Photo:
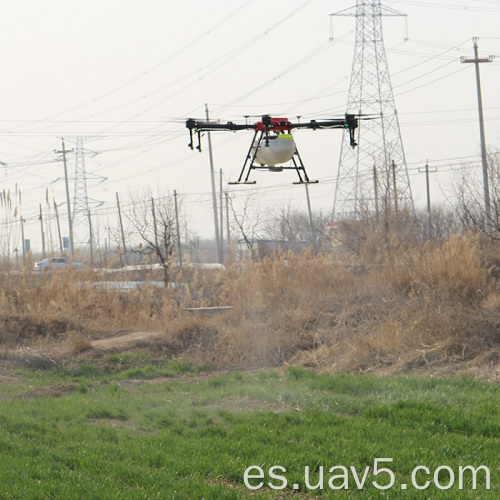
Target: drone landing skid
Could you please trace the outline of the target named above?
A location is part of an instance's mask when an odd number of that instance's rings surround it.
[[[294,185],[307,184],[314,184],[319,183],[319,180],[301,180],[299,181],[293,182]]]
[[[301,158],[296,148],[291,160],[293,164],[292,166],[276,165],[265,165],[255,162],[261,142],[265,135],[265,130],[257,130],[254,135],[238,180],[229,182],[230,185],[243,184],[255,184],[255,181],[249,181],[250,174],[252,170],[266,170],[272,172],[281,172],[284,170],[296,170],[299,180],[293,184],[299,184],[318,183],[318,180],[310,180],[307,174]]]

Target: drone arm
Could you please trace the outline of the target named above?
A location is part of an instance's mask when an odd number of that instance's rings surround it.
[[[320,121],[312,120],[308,122],[292,123],[289,125],[291,129],[300,128],[304,129],[304,128],[316,130],[318,129],[335,128],[345,128],[345,120],[338,120]]]
[[[312,120],[308,122],[292,123],[289,124],[290,128],[307,128],[315,130],[318,129],[327,129],[346,128],[353,129],[358,126],[358,122],[355,116],[351,115],[346,115],[345,118],[339,119],[326,120],[322,121]]]
[[[355,131],[358,126],[358,118],[354,115],[346,114],[344,119],[336,119],[321,121],[311,120],[310,122],[294,123],[290,123],[290,128],[307,128],[315,130],[320,129],[336,129],[340,128],[349,130],[350,145],[354,148],[357,144],[355,138]]]
[[[201,121],[192,119],[188,119],[186,122],[186,127],[191,131],[193,130],[200,131],[225,130],[234,131],[250,129],[255,129],[255,125],[251,124],[237,124],[233,122],[222,123],[216,122]]]
[[[186,126],[189,130],[190,138],[190,143],[187,145],[192,149],[194,149],[193,140],[193,133],[196,133],[198,138],[198,144],[196,147],[201,153],[201,133],[207,131],[207,132],[219,130],[227,130],[231,131],[246,130],[250,129],[251,130],[257,128],[252,124],[237,124],[233,122],[221,123],[217,122],[201,121],[193,119],[188,119],[186,122]]]

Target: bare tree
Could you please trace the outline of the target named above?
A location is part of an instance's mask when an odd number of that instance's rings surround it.
[[[310,219],[308,212],[297,209],[294,209],[289,203],[281,207],[278,211],[274,212],[264,225],[263,230],[264,234],[271,239],[293,242],[298,241],[309,241],[312,245],[316,242],[319,249],[323,246],[326,229],[329,219],[320,211],[312,214]]]
[[[228,202],[232,217],[232,224],[233,228],[232,232],[240,235],[247,248],[250,252],[252,258],[256,257],[255,246],[256,238],[262,224],[261,217],[261,212],[258,207],[256,196],[252,192],[245,197],[239,200],[243,202],[241,206],[237,206],[236,198],[232,197],[228,197]]]
[[[473,165],[464,164],[458,176],[453,180],[453,188],[456,199],[455,210],[464,228],[475,231],[485,231],[487,226],[486,221],[486,214],[482,176],[480,170]],[[488,153],[488,170],[490,201],[490,224],[492,231],[487,234],[493,239],[500,239],[500,168],[499,151],[490,150]]]
[[[448,205],[441,204],[433,207],[431,213],[431,217],[427,214],[427,209],[422,209],[416,210],[412,226],[416,236],[421,240],[445,240],[453,234],[461,233],[463,226],[455,208]]]
[[[131,246],[131,252],[144,256],[155,256],[163,270],[165,285],[169,282],[173,256],[177,241],[175,205],[174,197],[170,194],[153,197],[151,190],[147,190],[140,196],[131,196],[128,210],[126,216],[132,229],[132,239],[139,242]]]
[[[288,203],[282,205],[278,210],[271,213],[263,228],[264,232],[268,238],[276,240],[291,241],[297,241],[309,238],[310,232],[308,228],[309,222],[307,215],[295,209]]]

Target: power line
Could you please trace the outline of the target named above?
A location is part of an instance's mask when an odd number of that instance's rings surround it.
[[[210,27],[204,32],[170,54],[166,57],[135,76],[99,95],[70,108],[52,115],[41,121],[45,122],[49,122],[56,118],[70,113],[108,97],[129,86],[139,80],[149,75],[153,72],[185,52],[190,48],[202,41],[207,37],[210,36],[226,23],[250,5],[252,2],[245,2],[233,11]]]
[[[442,9],[454,10],[482,12],[500,12],[500,9],[496,8],[482,7],[476,7],[465,5],[454,5],[446,4],[435,2],[427,2],[412,0],[397,0],[398,3],[406,4],[410,5],[414,5],[433,8]]]

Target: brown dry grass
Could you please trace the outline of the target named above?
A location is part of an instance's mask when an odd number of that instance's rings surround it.
[[[65,348],[58,351],[61,356],[72,357],[92,350],[92,340],[115,336],[118,331],[156,332],[145,346],[157,355],[168,357],[181,356],[216,369],[245,369],[294,363],[329,371],[366,371],[392,373],[420,370],[438,373],[461,370],[498,379],[500,363],[500,290],[487,256],[496,255],[490,243],[486,249],[476,236],[454,236],[445,242],[408,243],[395,236],[384,242],[370,236],[357,257],[345,255],[281,255],[211,273],[193,272],[183,278],[189,286],[179,290],[148,288],[126,292],[82,286],[97,279],[89,274],[66,272],[43,277],[27,270],[17,275],[9,273],[0,274],[0,339],[4,348],[37,345],[54,346],[64,344]],[[209,315],[185,310],[191,306],[229,306],[234,308]]]

